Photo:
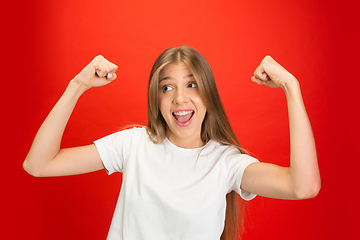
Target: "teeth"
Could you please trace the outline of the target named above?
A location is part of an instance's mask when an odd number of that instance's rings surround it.
[[[172,114],[179,116],[183,116],[191,113],[194,111],[181,111],[179,112],[175,112]]]

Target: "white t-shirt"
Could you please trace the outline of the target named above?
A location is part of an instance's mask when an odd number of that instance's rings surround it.
[[[117,172],[123,172],[123,182],[108,236],[108,240],[190,240],[219,240],[224,227],[226,204],[226,194],[234,190],[245,200],[250,200],[256,196],[240,189],[243,172],[248,165],[258,161],[254,158],[241,153],[235,147],[224,145],[214,141],[208,142],[204,147],[192,149],[186,149],[175,146],[166,138],[162,144],[154,144],[150,139],[144,128],[134,128],[112,134],[95,142],[106,170],[110,174]]]

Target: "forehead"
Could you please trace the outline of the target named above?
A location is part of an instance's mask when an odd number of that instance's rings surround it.
[[[161,70],[160,75],[160,80],[164,78],[169,77],[175,75],[187,75],[191,74],[191,72],[186,64],[182,62],[178,62],[176,63],[172,63],[166,66]]]

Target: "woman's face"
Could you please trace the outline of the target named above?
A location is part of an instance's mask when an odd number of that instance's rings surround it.
[[[171,64],[165,67],[160,73],[159,94],[159,108],[161,113],[167,124],[166,135],[169,140],[174,144],[180,147],[187,148],[196,148],[204,145],[201,139],[201,128],[206,112],[206,107],[199,93],[196,81],[188,68],[183,62],[178,62],[180,63]]]

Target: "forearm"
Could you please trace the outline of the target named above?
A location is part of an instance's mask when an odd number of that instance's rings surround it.
[[[86,88],[73,80],[69,84],[66,90],[49,114],[41,126],[37,133],[30,150],[23,164],[25,170],[32,175],[39,175],[46,164],[53,159],[59,153],[62,136],[65,128],[73,110],[79,98],[86,89]]]
[[[295,194],[299,198],[307,198],[315,196],[320,189],[320,177],[317,158],[315,142],[310,122],[308,117],[306,111],[301,94],[299,83],[294,77],[282,87],[284,90],[286,95],[288,106],[289,115],[290,135],[291,152],[290,159],[290,166],[289,171],[291,179],[291,184]]]

